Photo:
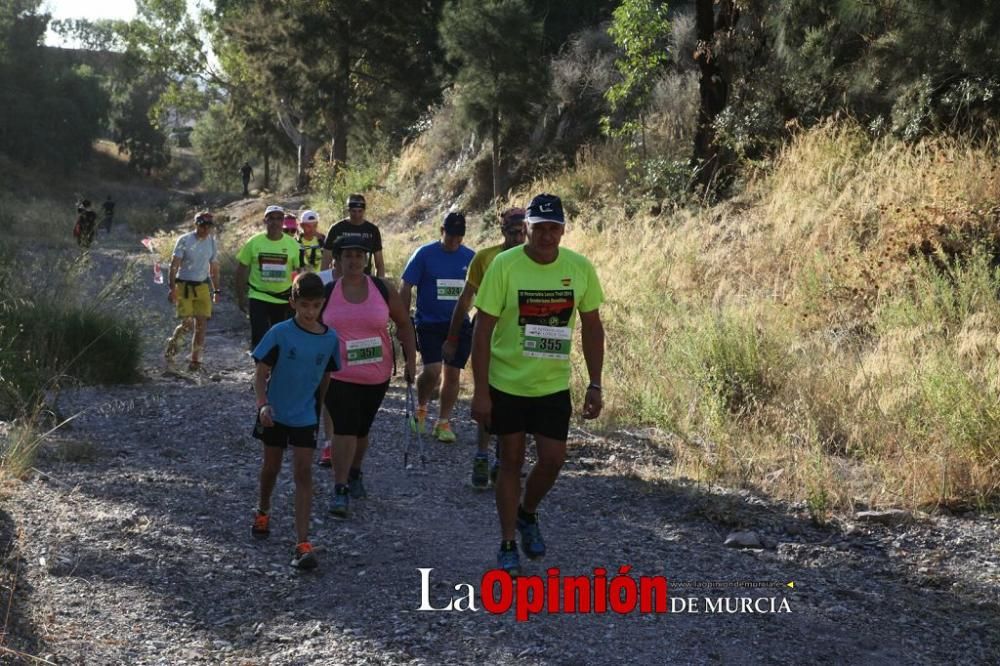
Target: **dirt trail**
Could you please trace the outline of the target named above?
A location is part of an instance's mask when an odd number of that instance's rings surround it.
[[[430,444],[430,475],[414,477],[400,468],[404,431],[401,385],[395,380],[374,429],[366,476],[370,498],[355,503],[352,519],[337,522],[325,512],[333,489],[326,472],[317,468],[313,538],[321,564],[316,572],[291,569],[293,487],[287,466],[276,488],[271,539],[254,542],[249,533],[259,462],[258,444],[249,437],[253,410],[247,324],[227,293],[210,325],[203,373],[163,373],[159,350],[172,321],[163,286],[151,284],[150,257],[129,230],[118,226],[110,238],[99,236],[93,250],[95,269],[110,274],[131,265],[136,276],[124,297],[141,315],[147,339],[145,382],[136,385],[77,389],[59,397],[62,414],[82,413],[40,456],[37,475],[13,487],[0,509],[0,528],[21,531],[16,613],[9,623],[6,644],[59,664],[316,664],[477,663],[577,664],[640,663],[998,663],[999,522],[994,518],[926,517],[896,528],[845,521],[822,529],[807,522],[800,507],[779,506],[751,495],[670,481],[639,481],[635,469],[670,465],[664,449],[637,433],[602,438],[574,429],[569,463],[540,514],[550,553],[544,563],[530,563],[526,573],[544,576],[548,566],[574,576],[631,565],[631,575],[663,575],[671,581],[671,597],[696,599],[698,612],[557,615],[544,612],[518,623],[513,612],[421,612],[421,568],[431,568],[430,603],[441,608],[462,582],[475,585],[493,564],[498,536],[492,495],[467,487],[474,428],[464,404],[457,411],[458,445]],[[707,599],[765,598],[750,612],[709,612]],[[737,527],[756,531],[764,547],[740,549],[722,545]],[[776,583],[777,587],[697,587],[712,581]]]

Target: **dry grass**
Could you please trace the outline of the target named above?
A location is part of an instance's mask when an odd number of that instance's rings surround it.
[[[829,125],[798,135],[768,168],[750,181],[743,195],[711,209],[683,210],[668,216],[641,206],[625,211],[619,192],[625,181],[620,159],[610,147],[582,152],[578,168],[549,176],[511,194],[510,201],[524,204],[534,192],[549,191],[564,197],[571,220],[563,243],[589,257],[598,269],[608,299],[602,309],[609,340],[605,375],[606,423],[655,425],[675,432],[676,472],[696,479],[753,487],[778,497],[804,501],[816,519],[860,505],[984,505],[1000,497],[1000,277],[991,266],[1000,220],[1000,162],[994,145],[973,145],[954,139],[936,139],[913,145],[871,140],[853,124]],[[573,384],[578,396],[585,379],[579,359]],[[411,249],[416,238],[400,237],[399,242]]]
[[[806,500],[817,514],[856,503],[917,505],[984,503],[998,496],[1000,393],[997,356],[1000,349],[999,279],[991,266],[1000,184],[995,148],[941,139],[912,146],[887,142],[872,143],[853,126],[827,126],[799,136],[739,201],[665,221],[639,216],[627,229],[586,230],[567,236],[568,245],[584,251],[598,266],[608,293],[607,317],[611,336],[627,342],[609,345],[610,389],[610,417],[622,421],[646,421],[673,427],[695,444],[678,450],[680,469],[691,475],[761,487],[780,496]],[[730,376],[763,377],[745,404],[734,406],[726,391]]]

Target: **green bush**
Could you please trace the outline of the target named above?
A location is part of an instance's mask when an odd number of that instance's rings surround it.
[[[684,328],[672,348],[678,356],[677,362],[698,388],[704,406],[719,405],[731,413],[747,413],[769,400],[780,387],[781,347],[776,341],[768,337],[763,329],[751,320],[738,314],[720,311],[694,319]]]
[[[377,160],[373,159],[340,166],[339,170],[334,163],[326,161],[319,161],[310,169],[310,183],[313,194],[326,200],[333,209],[338,210],[343,207],[349,194],[357,192],[365,193],[375,189],[379,184],[382,178],[382,170]]]
[[[123,383],[137,380],[141,355],[140,336],[134,327],[112,315],[89,310],[60,301],[32,302],[14,299],[0,305],[0,312],[3,322],[0,326],[0,377],[3,391],[0,395],[0,414],[7,420],[41,400],[45,391],[65,382],[98,383]]]

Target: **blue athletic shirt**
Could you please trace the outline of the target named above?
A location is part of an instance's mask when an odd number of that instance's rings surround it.
[[[475,254],[473,250],[463,245],[453,252],[446,252],[441,241],[434,241],[418,248],[410,258],[402,275],[402,280],[417,287],[415,322],[424,325],[450,322],[453,311],[463,289],[468,268]]]
[[[339,354],[339,339],[335,330],[325,326],[323,333],[312,333],[301,328],[293,318],[272,326],[254,350],[253,355],[256,362],[270,365],[271,372],[266,391],[274,421],[290,427],[304,427],[318,425],[318,406],[316,393],[325,372],[332,372],[341,369]]]

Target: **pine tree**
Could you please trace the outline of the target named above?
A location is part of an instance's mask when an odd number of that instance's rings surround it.
[[[455,79],[455,96],[463,117],[470,128],[488,127],[492,143],[493,182],[494,198],[498,196],[502,178],[501,167],[503,141],[508,135],[521,126],[531,117],[532,105],[542,103],[548,92],[547,74],[537,45],[541,44],[542,22],[534,18],[525,0],[453,0],[445,5],[440,26],[441,38],[447,60],[457,68]]]

